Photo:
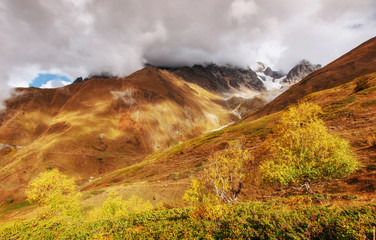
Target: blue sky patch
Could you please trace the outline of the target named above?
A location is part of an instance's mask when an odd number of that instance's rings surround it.
[[[40,87],[48,82],[55,80],[60,81],[71,82],[73,81],[66,76],[57,74],[43,73],[39,73],[37,77],[33,79],[33,81],[28,85],[31,87]]]

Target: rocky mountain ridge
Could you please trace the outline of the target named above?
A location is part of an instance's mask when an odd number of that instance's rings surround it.
[[[303,60],[296,65],[286,74],[281,71],[275,71],[265,64],[259,61],[255,70],[254,70],[249,67],[245,69],[230,65],[221,66],[213,63],[205,65],[196,64],[191,67],[187,66],[177,67],[154,66],[147,64],[145,66],[157,67],[159,69],[168,71],[188,82],[194,83],[208,90],[216,92],[228,96],[232,96],[233,93],[240,92],[255,92],[259,93],[268,91],[272,88],[281,88],[282,86],[277,84],[286,83],[283,85],[290,85],[298,82],[307,75],[321,67],[319,64],[315,65],[306,60]],[[98,78],[104,79],[117,78],[109,73],[104,73],[100,74],[93,74],[85,78],[79,77],[72,83],[74,84]],[[270,83],[276,83],[274,86],[270,87]]]
[[[246,90],[244,89],[260,92],[270,91],[270,82],[278,84],[282,84],[287,87],[298,82],[312,72],[321,68],[321,64],[313,64],[304,59],[297,64],[286,74],[281,71],[276,71],[272,69],[264,63],[258,62],[254,70],[250,68],[244,69],[230,65],[220,66],[216,64],[200,65],[194,65],[191,67],[186,66],[177,68],[163,67],[158,67],[158,68],[170,71],[181,77],[186,81],[195,83],[206,89],[223,92],[230,92],[230,90]],[[271,88],[281,88],[283,85],[276,85]]]

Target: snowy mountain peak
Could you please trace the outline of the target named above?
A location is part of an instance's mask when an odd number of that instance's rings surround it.
[[[258,61],[254,68],[256,73],[258,77],[264,84],[268,91],[272,90],[276,90],[284,88],[284,86],[289,86],[298,82],[312,72],[316,70],[321,68],[320,64],[315,65],[311,63],[307,60],[303,59],[296,65],[286,74],[280,71],[274,71],[264,63]]]

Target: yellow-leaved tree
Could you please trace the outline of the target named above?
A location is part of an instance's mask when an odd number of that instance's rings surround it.
[[[70,179],[65,175],[60,172],[56,169],[54,169],[42,173],[37,177],[30,182],[27,188],[26,193],[28,201],[32,202],[36,202],[40,207],[40,217],[64,216],[79,217],[81,210],[79,205],[79,201],[80,193],[76,189],[75,184],[73,179]]]
[[[247,149],[245,149],[243,144],[238,141],[229,142],[228,147],[221,151],[219,151],[210,156],[208,166],[200,180],[193,180],[192,183],[191,188],[187,190],[186,194],[184,195],[184,199],[191,202],[197,201],[202,202],[209,199],[210,192],[214,193],[219,199],[225,203],[233,203],[237,201],[238,196],[242,189],[247,170],[246,165],[251,162],[253,158]]]
[[[260,171],[265,182],[278,182],[285,185],[292,183],[303,183],[307,190],[313,193],[308,184],[311,180],[322,179],[342,178],[346,176],[359,168],[359,163],[351,150],[348,142],[335,135],[329,134],[323,122],[320,118],[322,111],[318,105],[306,102],[303,102],[295,106],[289,108],[282,116],[274,132],[266,142],[269,154],[269,159],[264,162],[260,167]]]
[[[206,171],[205,179],[212,187],[216,194],[223,202],[228,203],[232,203],[236,202],[239,194],[242,190],[246,173],[246,166],[253,158],[247,149],[245,149],[243,144],[238,141],[232,141],[227,148],[221,151],[214,153],[209,159],[209,166]]]

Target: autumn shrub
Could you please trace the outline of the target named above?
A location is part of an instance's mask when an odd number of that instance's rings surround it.
[[[329,134],[323,122],[320,118],[321,108],[317,105],[311,103],[303,102],[296,106],[290,107],[282,116],[272,135],[270,135],[265,143],[268,149],[269,157],[260,167],[260,171],[265,182],[278,182],[285,185],[292,183],[307,183],[313,180],[320,179],[343,178],[359,168],[359,163],[351,150],[349,143],[335,135]]]
[[[73,179],[70,179],[56,169],[54,169],[42,173],[37,177],[30,182],[27,188],[26,193],[28,201],[36,203],[39,207],[39,217],[44,218],[54,217],[58,216],[63,217],[68,216],[72,217],[76,217],[80,216],[81,210],[79,204],[79,198],[81,195],[77,190]]]

